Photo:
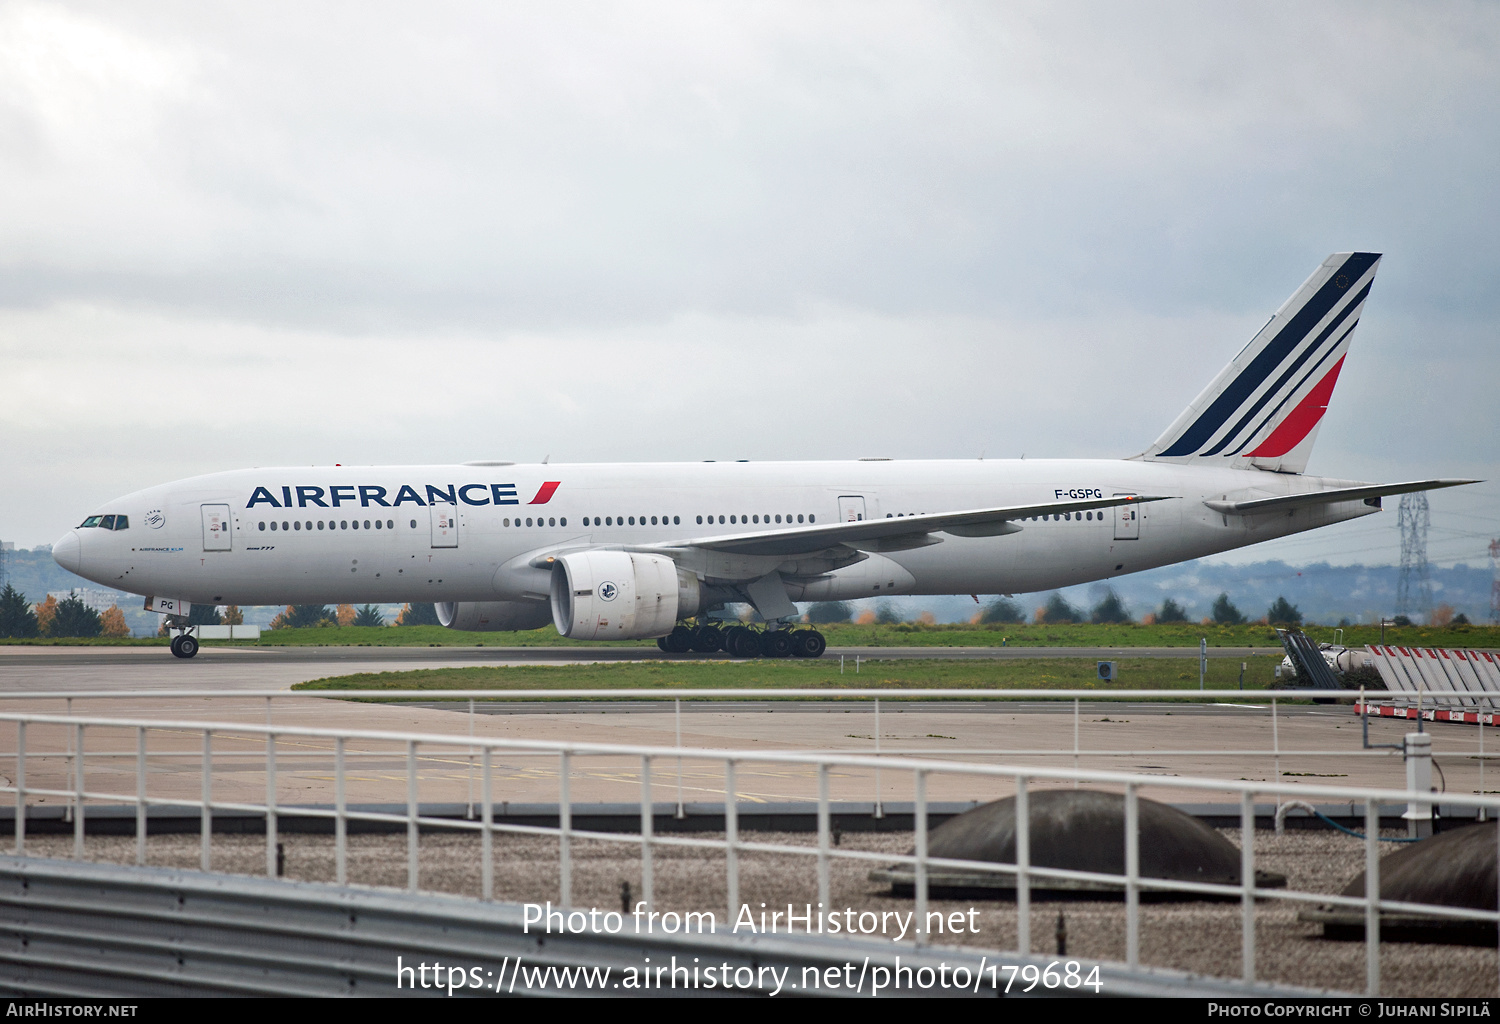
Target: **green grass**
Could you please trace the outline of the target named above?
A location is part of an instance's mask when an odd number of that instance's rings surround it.
[[[1207,638],[1210,647],[1280,647],[1273,628],[1263,625],[1224,626],[1184,624],[1156,625],[1124,624],[1004,625],[934,624],[854,625],[845,623],[819,626],[832,647],[1156,647],[1197,647],[1200,637]],[[468,633],[432,626],[406,627],[349,627],[264,630],[259,641],[205,641],[205,645],[256,646],[552,647],[655,646],[654,640],[593,642],[564,639],[551,626],[524,632]],[[1385,642],[1408,646],[1493,649],[1500,646],[1500,627],[1468,625],[1452,627],[1387,627]],[[45,638],[26,640],[0,639],[0,644],[41,645],[134,646],[167,645],[166,638],[115,638]],[[1343,629],[1342,642],[1352,647],[1381,642],[1379,626],[1351,626]],[[1309,626],[1305,629],[1315,641],[1335,641],[1333,627]]]
[[[1135,624],[984,625],[903,623],[883,626],[842,624],[820,627],[831,646],[997,646],[1024,647],[1152,647],[1197,646],[1200,638],[1206,638],[1210,647],[1281,647],[1274,629],[1268,625]],[[1471,626],[1386,628],[1386,643],[1423,646],[1491,648],[1500,643],[1500,627]],[[1381,630],[1378,625],[1343,627],[1342,642],[1351,647],[1381,642]],[[1309,625],[1304,630],[1317,642],[1334,642],[1335,628]]]
[[[866,661],[856,675],[851,661],[841,676],[836,663],[825,661],[718,661],[634,662],[587,665],[491,667],[465,667],[341,675],[298,684],[295,690],[406,689],[521,689],[739,688],[756,689],[799,688],[879,688],[896,690],[931,688],[1030,688],[1118,690],[1147,689],[1198,689],[1197,662],[1193,659],[1117,659],[1118,681],[1107,685],[1097,680],[1095,659],[1050,658],[980,662],[927,659]],[[1247,690],[1270,687],[1280,656],[1256,656],[1249,659],[1244,683]],[[1207,688],[1235,688],[1238,684],[1240,662],[1226,659],[1209,660]]]

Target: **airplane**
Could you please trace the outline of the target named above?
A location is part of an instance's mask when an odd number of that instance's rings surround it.
[[[101,584],[145,596],[145,608],[168,614],[174,656],[192,658],[199,643],[184,627],[192,604],[433,603],[443,626],[468,631],[525,631],[552,623],[563,636],[586,640],[656,639],[664,652],[725,650],[737,657],[819,657],[827,645],[819,631],[798,627],[798,603],[884,596],[1034,592],[1105,579],[1253,544],[1376,513],[1383,497],[1477,482],[1449,478],[1381,484],[1304,475],[1307,462],[1382,257],[1379,253],[1347,252],[1330,255],[1152,445],[1120,459],[665,463],[552,465],[489,461],[434,466],[266,468],[214,473],[137,491],[102,505],[54,545],[54,559],[65,569]],[[735,603],[752,605],[763,627],[725,626],[711,614]]]

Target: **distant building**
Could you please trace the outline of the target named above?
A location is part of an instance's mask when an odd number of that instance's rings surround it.
[[[66,591],[50,591],[47,596],[56,598],[59,602],[76,597],[86,606],[97,612],[102,612],[126,599],[127,595],[116,591],[85,587],[76,587]]]

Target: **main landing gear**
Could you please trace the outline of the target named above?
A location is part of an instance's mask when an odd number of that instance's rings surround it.
[[[657,640],[659,649],[668,653],[686,653],[690,651],[705,653],[723,650],[737,658],[748,659],[760,657],[777,658],[795,657],[806,658],[819,658],[827,648],[826,639],[819,631],[808,629],[788,629],[762,630],[739,625],[722,628],[716,623],[708,623],[695,627],[677,625],[671,633]]]

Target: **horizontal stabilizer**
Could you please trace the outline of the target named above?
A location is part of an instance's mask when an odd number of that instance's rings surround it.
[[[1466,485],[1481,481],[1464,479],[1437,479],[1433,480],[1342,488],[1239,501],[1211,500],[1203,502],[1207,507],[1223,514],[1245,515],[1286,509],[1360,500],[1368,501],[1382,497]]]

